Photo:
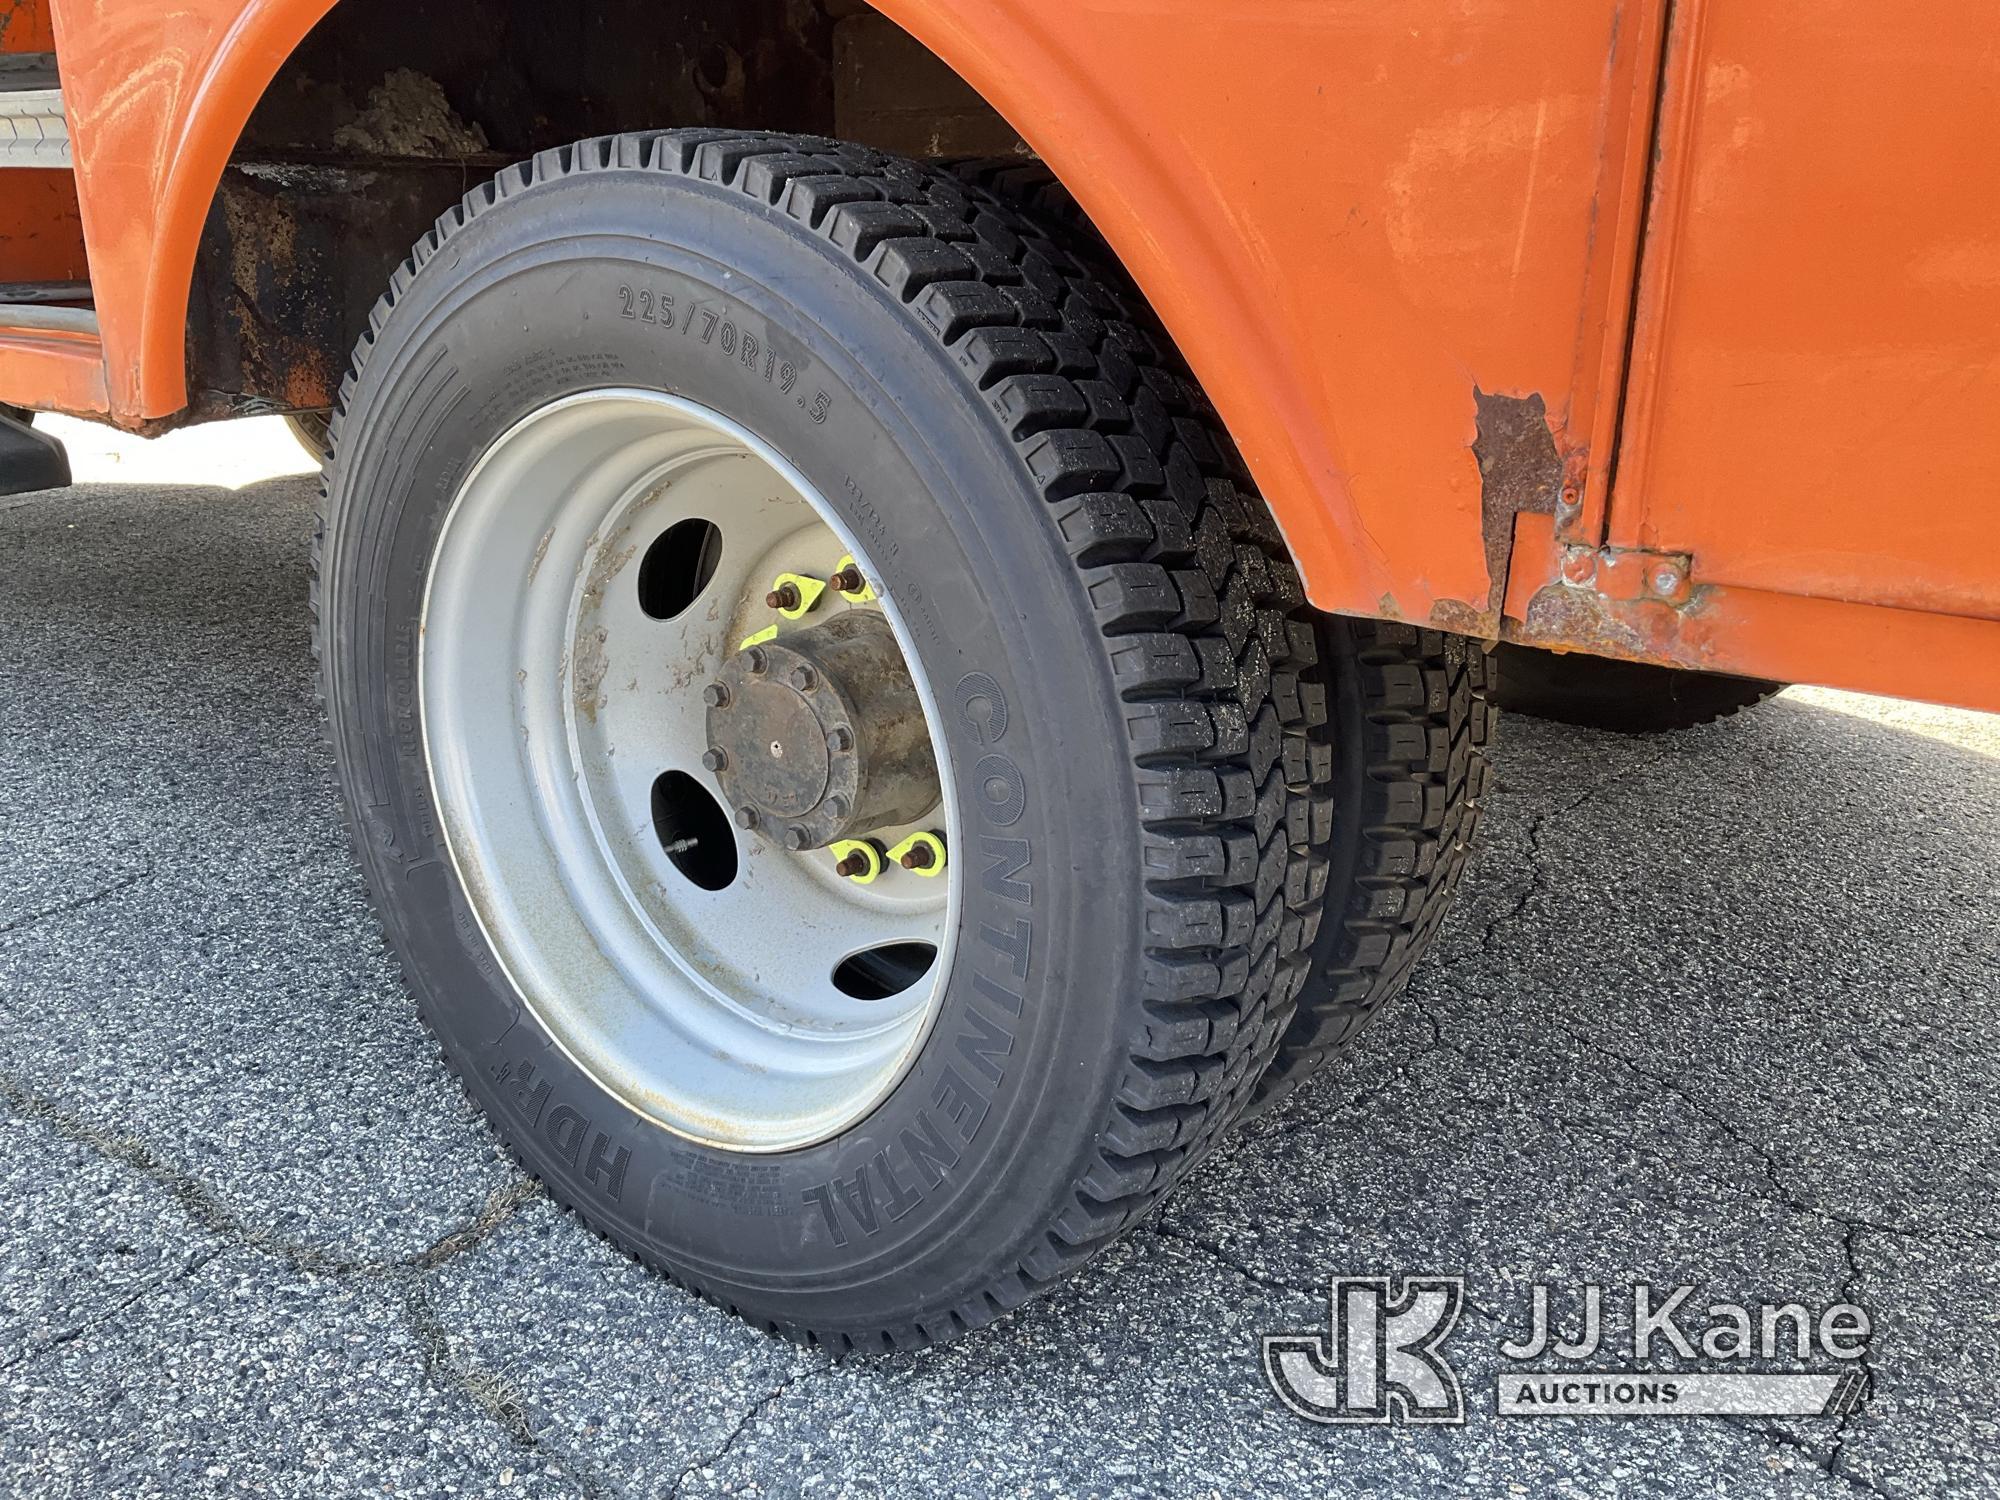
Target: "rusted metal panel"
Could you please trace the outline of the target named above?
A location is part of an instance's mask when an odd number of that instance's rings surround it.
[[[1783,594],[1705,580],[1698,557],[1662,550],[1586,547],[1560,542],[1550,517],[1525,513],[1518,518],[1500,638],[1525,645],[1790,682],[1826,683],[1858,690],[1986,709],[2000,708],[2000,622]]]
[[[1442,601],[1432,609],[1431,623],[1465,633],[1487,636],[1497,633],[1518,516],[1525,514],[1554,516],[1565,486],[1565,464],[1550,426],[1546,402],[1538,392],[1524,397],[1489,394],[1474,387],[1478,430],[1472,448],[1481,484],[1481,529],[1490,586],[1483,607],[1475,612],[1464,609],[1459,601]]]
[[[237,162],[226,171],[204,234],[191,306],[188,353],[193,416],[204,417],[260,410],[313,410],[331,406],[353,345],[366,326],[366,316],[392,272],[441,211],[462,196],[466,182],[492,174],[500,158],[465,163],[401,160],[360,165],[305,162]]]

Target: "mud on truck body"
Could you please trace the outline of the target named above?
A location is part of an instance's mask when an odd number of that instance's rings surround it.
[[[446,1056],[523,1165],[620,1246],[768,1328],[839,1347],[898,1348],[976,1328],[1065,1275],[1139,1219],[1240,1119],[1290,1095],[1396,992],[1436,932],[1477,830],[1496,703],[1626,731],[1698,723],[1804,681],[2000,710],[2000,197],[1990,189],[2000,20],[1974,0],[1834,0],[1801,12],[1715,0],[1103,5],[1024,0],[181,0],[0,0],[0,488],[59,486],[65,458],[30,413],[63,411],[135,430],[281,412],[326,456],[309,606],[347,816],[387,934]]]

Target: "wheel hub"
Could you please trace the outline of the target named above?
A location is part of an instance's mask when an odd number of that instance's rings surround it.
[[[710,765],[738,824],[790,851],[815,849],[920,817],[940,800],[940,782],[920,698],[889,624],[874,611],[850,609],[818,625],[749,647],[731,657],[706,692]]]

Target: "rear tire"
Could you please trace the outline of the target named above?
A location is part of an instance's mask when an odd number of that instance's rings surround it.
[[[1670,732],[1710,723],[1753,706],[1782,691],[1784,684],[1765,680],[1618,660],[1581,653],[1560,653],[1503,642],[1493,649],[1493,699],[1504,711],[1589,728],[1634,735]]]
[[[1259,1115],[1285,1099],[1355,1038],[1366,1023],[1402,989],[1442,923],[1474,845],[1486,791],[1495,714],[1488,698],[1490,659],[1480,642],[1396,623],[1323,616],[1316,619],[1317,647],[1329,692],[1328,714],[1312,731],[1334,768],[1327,795],[1312,805],[1329,830],[1326,899],[1306,916],[1312,937],[1310,975],[1272,1063],[1254,1092],[1245,1116]],[[1102,256],[1103,241],[1068,191],[1040,162],[997,158],[960,162],[957,169],[1030,212],[1061,222]]]
[[[1413,969],[1435,938],[1469,861],[1484,808],[1496,715],[1488,700],[1488,655],[1481,642],[1398,623],[1328,617],[1321,625],[1321,653],[1331,679],[1328,722],[1318,734],[1331,745],[1334,763],[1326,904],[1311,952],[1312,975],[1250,1110],[1259,1114],[1286,1098],[1353,1040],[1384,1004],[1403,990]]]
[[[295,438],[307,454],[323,465],[331,454],[331,415],[325,412],[288,413],[284,419]]]
[[[1090,246],[965,179],[857,147],[817,139],[696,131],[594,140],[510,170],[439,222],[378,304],[344,393],[314,569],[317,638],[345,804],[387,934],[443,1050],[520,1161],[598,1229],[695,1290],[787,1336],[847,1348],[914,1346],[984,1324],[1072,1270],[1143,1215],[1221,1135],[1267,1069],[1303,981],[1324,885],[1331,763],[1317,634],[1278,532],[1205,404]],[[959,937],[929,1029],[886,1097],[836,1134],[783,1150],[732,1150],[580,1065],[557,1036],[580,997],[503,967],[488,933],[496,893],[464,880],[464,838],[436,770],[465,748],[429,740],[423,623],[439,539],[482,454],[534,416],[606,388],[664,393],[719,413],[783,457],[831,508],[900,621],[903,655],[942,710],[933,728],[952,821]],[[631,586],[631,557],[605,547],[585,584],[592,600]],[[696,693],[738,641],[717,600],[711,653],[683,665]],[[490,578],[497,595],[533,585],[541,553],[517,575]],[[792,858],[743,836],[744,860]]]

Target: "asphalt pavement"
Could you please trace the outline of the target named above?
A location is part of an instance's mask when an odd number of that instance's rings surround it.
[[[922,1355],[838,1361],[761,1336],[634,1265],[527,1184],[500,1155],[440,1061],[380,942],[342,830],[313,692],[304,594],[313,479],[268,425],[80,450],[77,488],[0,502],[0,1493],[41,1496],[421,1494],[646,1497],[712,1495],[1910,1495],[2000,1493],[2000,718],[1801,689],[1725,724],[1649,742],[1507,720],[1483,853],[1414,988],[1347,1056],[1275,1114],[1240,1131],[1148,1223],[1070,1284],[986,1332]],[[1873,1319],[1867,1404],[1847,1418],[1498,1418],[1499,1340],[1527,1331],[1530,1285],[1697,1285],[1696,1301],[1859,1303]],[[1332,1273],[1463,1275],[1468,1307],[1451,1339],[1469,1410],[1464,1426],[1316,1426],[1281,1407],[1259,1370],[1261,1333],[1323,1328]]]

